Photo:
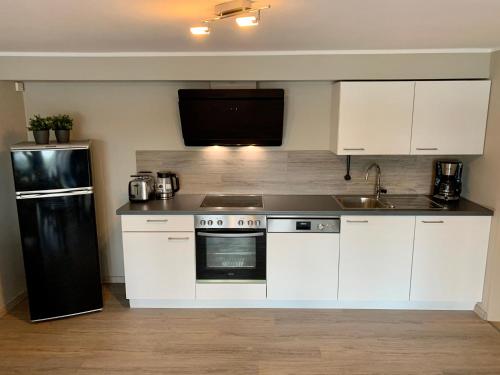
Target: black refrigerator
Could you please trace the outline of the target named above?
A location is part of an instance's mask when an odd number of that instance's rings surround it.
[[[91,167],[90,142],[73,142],[69,144],[38,145],[31,143],[20,143],[11,147],[11,157],[15,184],[16,196],[31,319],[33,322],[66,317],[102,310],[103,306],[96,227],[95,209]]]

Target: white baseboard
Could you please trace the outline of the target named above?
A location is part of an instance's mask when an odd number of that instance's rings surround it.
[[[467,302],[370,302],[348,301],[289,301],[285,300],[281,301],[275,300],[205,300],[195,299],[187,300],[169,300],[147,299],[129,299],[130,308],[277,308],[300,309],[383,309],[392,310],[396,309],[407,310],[464,310],[473,311],[475,303]]]
[[[229,283],[196,283],[196,300],[220,300],[224,299],[229,300],[266,300],[266,283],[260,283],[256,284],[248,283],[235,284]]]
[[[474,312],[483,320],[487,321],[488,320],[487,315],[488,315],[486,311],[484,309],[482,305],[482,303],[477,303],[474,308]]]
[[[16,307],[16,306],[27,298],[27,292],[23,291],[15,297],[4,306],[0,306],[0,317],[5,315],[6,314],[11,310]]]

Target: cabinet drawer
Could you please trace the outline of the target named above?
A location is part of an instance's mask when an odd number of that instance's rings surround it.
[[[180,232],[194,232],[194,217],[191,215],[130,215],[126,216],[122,216],[122,232],[167,232],[171,231]]]

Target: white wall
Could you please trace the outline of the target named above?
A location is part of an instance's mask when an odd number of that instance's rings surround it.
[[[195,55],[112,56],[113,54],[78,56],[0,56],[0,79],[9,80],[178,80],[190,81],[211,80],[281,80],[344,80],[383,79],[436,79],[485,78],[489,76],[490,52],[462,52],[458,51],[438,52],[385,52],[375,53],[340,51],[338,53],[266,55],[261,54]]]
[[[482,157],[474,158],[467,163],[465,172],[468,176],[464,194],[471,199],[495,210],[495,215],[492,223],[487,268],[483,298],[483,308],[487,313],[488,320],[500,321],[500,65],[500,51],[492,55],[492,67],[491,74],[492,84],[486,136],[485,151]]]
[[[71,114],[76,121],[73,137],[82,139],[89,138],[94,140],[94,166],[98,223],[103,273],[105,280],[119,281],[123,274],[122,246],[120,232],[120,220],[115,214],[116,209],[127,201],[127,186],[129,175],[135,172],[135,150],[183,150],[177,103],[177,89],[182,88],[208,88],[208,82],[26,82],[26,90],[24,95],[27,117],[37,114],[46,115],[61,113]],[[329,135],[331,88],[331,82],[264,82],[259,87],[283,87],[286,91],[286,102],[284,150],[329,149]]]
[[[285,89],[285,99],[286,103],[284,137],[283,149],[292,150],[330,150],[330,141],[332,86],[331,82],[318,81],[320,82],[263,82],[259,84],[259,88],[281,88]]]
[[[0,179],[2,188],[0,198],[0,315],[13,300],[25,291],[24,273],[16,207],[14,186],[10,158],[9,145],[26,139],[24,108],[22,93],[15,92],[13,82],[7,81],[0,81]]]

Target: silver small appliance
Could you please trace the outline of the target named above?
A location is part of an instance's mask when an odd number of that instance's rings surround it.
[[[156,198],[165,200],[173,198],[175,194],[180,188],[179,181],[179,177],[175,174],[171,172],[167,171],[157,171],[156,190]]]
[[[128,191],[129,193],[129,200],[132,202],[142,202],[147,201],[154,198],[154,178],[151,172],[139,172],[139,174],[131,175],[132,179],[129,183]]]

